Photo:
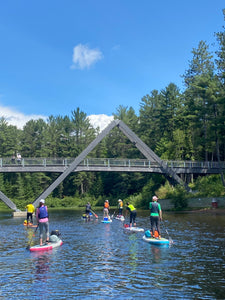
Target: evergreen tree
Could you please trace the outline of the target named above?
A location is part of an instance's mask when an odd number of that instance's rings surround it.
[[[185,99],[186,121],[192,133],[192,137],[193,149],[195,149],[194,156],[196,160],[208,160],[208,136],[210,120],[209,119],[212,109],[208,95],[208,91],[210,88],[210,84],[214,77],[214,66],[212,60],[212,55],[208,52],[208,47],[205,42],[201,41],[197,49],[193,49],[193,58],[190,62],[189,68],[186,72],[184,76],[184,80],[187,87],[185,94]]]

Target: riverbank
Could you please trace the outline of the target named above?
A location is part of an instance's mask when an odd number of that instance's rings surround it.
[[[207,213],[211,212],[215,213],[216,212],[221,214],[225,214],[225,198],[220,197],[216,197],[214,198],[210,197],[206,198],[192,198],[188,199],[188,207],[184,210],[179,210],[179,212],[196,212]],[[160,199],[159,202],[161,205],[163,211],[175,211],[174,206],[170,199]],[[15,217],[26,217],[26,211],[16,212],[12,211],[11,209],[7,208],[0,207],[0,211],[2,212],[11,213]],[[50,210],[81,210],[79,211],[85,210],[85,207],[78,206],[75,206],[71,207],[55,207],[53,208],[49,207]],[[94,207],[93,205],[93,209],[98,211],[103,208],[99,206]],[[111,211],[114,211],[118,208],[115,206],[111,206]],[[139,209],[138,206],[137,209]]]
[[[215,198],[209,197],[199,197],[197,198],[189,198],[188,201],[188,206],[186,210],[191,210],[189,211],[195,210],[217,208],[225,208],[225,198],[221,197],[213,197]],[[160,199],[159,202],[161,204],[162,210],[167,211],[174,210],[174,206],[172,202],[171,204],[171,199]]]

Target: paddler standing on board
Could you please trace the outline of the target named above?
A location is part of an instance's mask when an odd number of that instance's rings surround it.
[[[155,238],[155,230],[159,231],[158,232],[158,237],[160,240],[161,236],[160,227],[160,222],[162,219],[162,214],[161,205],[156,201],[158,201],[158,197],[157,196],[153,196],[152,198],[152,202],[149,203],[150,215],[151,230],[153,238]]]
[[[49,226],[48,215],[48,211],[47,206],[44,205],[45,201],[46,200],[42,199],[41,198],[39,206],[36,210],[36,217],[39,228],[40,234],[40,246],[44,245],[43,244],[43,231],[45,228],[46,234],[46,241],[48,244],[49,240]]]
[[[104,204],[103,215],[103,219],[105,218],[109,218],[107,219],[110,220],[109,213],[109,208],[110,208],[109,204],[109,200],[105,200]]]
[[[122,216],[123,212],[123,202],[120,198],[118,201],[118,203],[119,215]]]
[[[130,212],[130,227],[132,227],[132,223],[135,227],[136,225],[136,216],[137,214],[136,209],[133,205],[128,202],[127,203],[126,209]],[[127,216],[127,211],[126,214]]]
[[[91,206],[90,202],[89,201],[86,205],[86,210],[85,211],[86,215],[86,219],[90,220]]]
[[[33,213],[35,212],[35,208],[33,204],[31,202],[26,206],[27,214],[27,225],[29,224],[29,220],[30,218],[32,225],[33,223]]]

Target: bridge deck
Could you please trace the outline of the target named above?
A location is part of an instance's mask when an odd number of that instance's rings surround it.
[[[102,158],[86,158],[78,165],[74,172],[81,171],[98,171],[137,172],[163,173],[163,172],[158,162],[151,161],[144,159],[124,159]],[[0,172],[4,173],[7,172],[52,172],[63,173],[68,168],[75,158],[24,158],[20,161],[15,161],[8,157],[0,158]],[[225,162],[217,163],[219,162],[204,162],[182,161],[164,161],[167,166],[173,169],[176,174],[219,174],[221,169],[225,170]]]

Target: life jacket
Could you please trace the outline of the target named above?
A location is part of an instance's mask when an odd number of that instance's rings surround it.
[[[34,204],[29,204],[25,207],[27,208],[27,212],[29,213],[33,213],[35,210],[34,206],[32,205]]]
[[[86,206],[86,211],[90,211],[91,210],[91,206],[92,205],[88,204]]]
[[[157,202],[152,202],[151,205],[151,213],[155,213],[154,214],[156,213],[159,214],[159,206]]]
[[[122,208],[123,208],[123,202],[121,200],[119,203],[119,207]]]
[[[39,208],[39,212],[38,217],[39,219],[43,219],[48,217],[48,214],[46,206],[42,206]]]
[[[131,204],[130,205],[129,203],[128,208],[131,212],[136,210],[134,206]]]
[[[104,208],[109,208],[109,203],[107,202],[104,203]]]

